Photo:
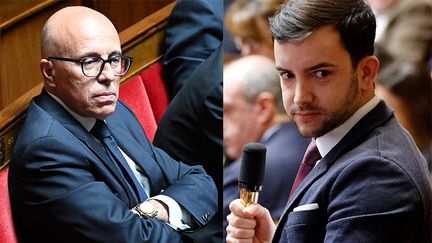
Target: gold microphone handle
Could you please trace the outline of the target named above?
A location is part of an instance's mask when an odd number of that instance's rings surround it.
[[[241,201],[244,206],[248,206],[253,203],[257,203],[258,201],[259,192],[257,190],[256,192],[250,191],[247,190],[242,188],[241,190],[240,188],[240,197]]]

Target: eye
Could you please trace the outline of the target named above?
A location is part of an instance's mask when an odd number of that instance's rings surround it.
[[[99,59],[94,57],[86,57],[82,59],[81,60],[81,61],[85,67],[90,67],[98,63],[99,61]]]
[[[110,60],[110,64],[113,66],[118,65],[121,61],[121,56],[113,56],[115,57],[111,57]]]
[[[295,75],[291,72],[282,72],[280,73],[279,73],[281,80],[289,80],[295,77]]]
[[[318,78],[324,78],[326,77],[331,73],[327,70],[319,70],[315,72],[315,76]]]

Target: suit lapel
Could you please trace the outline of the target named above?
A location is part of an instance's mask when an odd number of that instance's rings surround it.
[[[363,137],[370,133],[373,129],[390,119],[393,115],[393,112],[382,100],[377,106],[364,116],[341,140],[325,157],[321,159],[319,163],[313,169],[300,185],[288,202],[280,219],[278,228],[275,234],[275,238],[279,239],[283,226],[287,219],[288,213],[292,211],[294,207],[298,206],[299,201],[314,182],[324,175],[336,160],[342,153],[345,153],[358,145]]]
[[[101,161],[114,177],[120,184],[128,196],[129,204],[134,205],[138,202],[134,192],[130,190],[126,184],[127,182],[124,178],[112,163],[107,154],[105,150],[100,144],[96,142],[87,130],[74,118],[57,102],[43,89],[38,101],[38,105],[39,105],[50,114],[57,120],[69,131],[76,137],[84,143],[97,157]]]
[[[125,131],[122,128],[111,126],[108,121],[108,125],[116,141],[121,148],[141,169],[145,172],[146,176],[149,180],[152,193],[154,188],[162,188],[163,185],[162,176],[156,176],[161,174],[160,169],[154,161],[154,158],[150,157],[148,153],[146,153],[141,144],[132,137]]]

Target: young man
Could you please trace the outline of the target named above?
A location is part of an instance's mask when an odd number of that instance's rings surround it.
[[[230,204],[231,213],[228,217],[227,242],[315,242],[429,242],[431,238],[431,182],[427,172],[426,162],[416,147],[411,137],[397,122],[392,111],[384,102],[377,99],[374,93],[374,83],[380,62],[372,55],[375,29],[375,19],[370,9],[363,0],[320,1],[289,0],[271,21],[274,44],[276,67],[280,75],[285,109],[295,123],[303,136],[312,137],[318,159],[314,163],[304,162],[311,166],[311,171],[305,176],[304,170],[300,169],[297,178],[305,178],[292,190],[284,213],[276,230],[267,209],[257,204],[245,207],[237,199]]]
[[[130,57],[122,55],[118,33],[111,22],[101,14],[86,7],[68,7],[58,11],[47,21],[42,32],[40,69],[44,78],[44,88],[41,94],[31,102],[26,120],[17,139],[9,173],[9,187],[14,221],[20,242],[181,242],[182,231],[195,229],[206,224],[215,213],[217,206],[217,191],[212,180],[200,166],[188,166],[173,159],[149,142],[135,115],[118,98],[120,76],[126,73],[131,63]]]

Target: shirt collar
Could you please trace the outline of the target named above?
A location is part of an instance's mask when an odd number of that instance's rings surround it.
[[[342,124],[336,128],[324,135],[320,137],[316,138],[317,147],[322,157],[326,156],[326,155],[352,128],[358,121],[374,108],[379,103],[379,99],[375,96],[359,109],[347,120]]]
[[[263,143],[267,142],[267,141],[272,135],[278,131],[278,129],[283,125],[281,124],[277,124],[275,125],[274,125],[265,131],[263,135],[260,140]]]
[[[78,114],[70,109],[65,105],[61,99],[49,92],[47,93],[55,100],[70,114],[89,132],[96,122],[96,119],[94,118],[84,117]]]

